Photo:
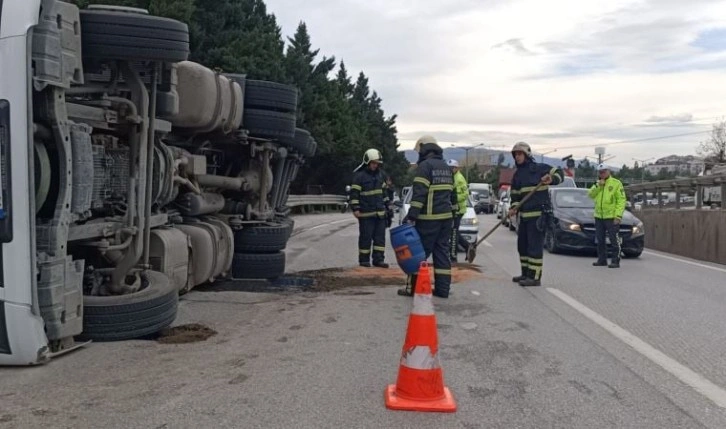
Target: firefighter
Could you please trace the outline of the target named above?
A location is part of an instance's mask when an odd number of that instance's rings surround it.
[[[359,241],[358,245],[359,257],[359,265],[365,267],[371,267],[371,253],[373,266],[384,268],[390,267],[384,262],[385,246],[386,208],[388,201],[388,197],[385,191],[385,183],[384,176],[379,167],[383,162],[381,154],[377,149],[370,149],[365,152],[362,164],[357,168],[351,188],[351,206],[354,216],[359,220]]]
[[[443,159],[443,150],[437,143],[435,138],[427,135],[420,138],[416,144],[415,149],[419,154],[418,164],[413,182],[410,207],[404,220],[409,223],[413,223],[420,237],[427,258],[433,253],[433,260],[435,282],[433,295],[443,298],[448,298],[450,290],[451,276],[450,245],[454,214],[458,209],[454,187],[453,175],[451,169]],[[398,293],[402,295],[413,295],[417,277],[413,275],[408,278],[410,288],[402,289]]]
[[[454,187],[457,197],[458,210],[455,215],[454,219],[451,242],[451,263],[457,263],[458,250],[458,246],[463,247],[465,253],[470,245],[459,232],[461,220],[466,213],[467,209],[467,200],[469,195],[468,184],[465,177],[461,172],[461,169],[457,160],[451,159],[447,163],[452,169],[454,176]]]
[[[563,171],[559,168],[535,162],[530,146],[524,142],[517,142],[511,151],[516,163],[516,170],[512,180],[511,189],[511,207],[508,217],[519,215],[520,219],[518,230],[518,252],[520,257],[521,275],[513,278],[513,282],[519,283],[520,286],[540,286],[543,267],[543,248],[546,225],[551,208],[549,200],[548,186],[560,184],[563,180]],[[540,184],[542,184],[525,203],[521,204],[522,199]]]
[[[598,164],[599,181],[589,189],[589,195],[595,202],[595,216],[598,260],[592,264],[596,266],[609,266],[609,268],[619,268],[622,239],[619,234],[620,225],[625,209],[626,196],[622,183],[611,175],[610,170],[605,164]],[[607,249],[606,234],[614,247],[611,264],[607,265]]]

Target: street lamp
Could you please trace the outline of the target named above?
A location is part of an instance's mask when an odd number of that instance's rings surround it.
[[[544,160],[544,155],[558,151],[556,150],[558,149],[554,149],[552,150],[548,150],[550,151],[543,152],[539,155],[541,155],[541,161],[543,164]]]
[[[645,163],[654,159],[653,157],[646,159],[641,159],[631,158],[635,161],[640,163],[639,164],[641,168],[641,183],[645,182],[644,181],[645,166],[646,164]]]
[[[469,163],[469,159],[468,154],[470,150],[480,147],[485,146],[485,143],[480,143],[480,144],[473,146],[459,148],[465,150],[466,158],[465,164],[466,166],[466,178],[467,184],[469,181],[469,169],[470,171]]]

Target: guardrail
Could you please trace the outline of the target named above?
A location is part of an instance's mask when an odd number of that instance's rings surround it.
[[[335,211],[340,209],[347,201],[347,197],[342,195],[328,194],[322,195],[289,195],[289,196],[285,205],[292,209],[303,213]]]

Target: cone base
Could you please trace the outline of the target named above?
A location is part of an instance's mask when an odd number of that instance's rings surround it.
[[[389,385],[386,389],[384,396],[387,409],[397,410],[435,412],[455,412],[457,407],[452,394],[448,388],[444,386],[444,398],[433,401],[404,399],[396,395],[396,385]]]

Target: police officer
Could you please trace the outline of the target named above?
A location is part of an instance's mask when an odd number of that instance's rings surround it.
[[[520,257],[521,275],[512,279],[521,286],[540,286],[543,266],[543,249],[547,215],[551,210],[549,199],[548,184],[557,185],[563,181],[563,173],[561,169],[542,163],[535,162],[530,146],[524,142],[517,142],[511,151],[516,163],[516,170],[512,180],[511,189],[511,208],[508,214],[511,218],[519,213],[520,219],[518,230],[518,252]],[[537,189],[525,203],[521,203],[523,197],[535,189]],[[536,188],[541,182],[542,186]]]
[[[414,224],[419,235],[427,258],[433,253],[435,285],[433,295],[447,299],[450,291],[451,277],[450,245],[454,213],[457,209],[457,204],[452,171],[443,158],[443,151],[433,136],[422,136],[417,142],[415,148],[419,155],[418,164],[413,182],[410,207],[404,221]],[[416,282],[416,275],[409,279],[412,291],[402,290],[398,292],[402,295],[413,294]]]
[[[359,222],[359,242],[358,246],[360,266],[371,267],[371,254],[373,265],[377,267],[386,268],[390,266],[384,262],[386,217],[386,207],[389,199],[385,191],[385,182],[384,177],[378,166],[383,163],[381,153],[375,149],[370,149],[365,152],[362,163],[356,170],[350,194],[352,211]],[[371,243],[374,245],[371,252]]]
[[[621,238],[619,234],[620,223],[625,209],[626,196],[622,183],[611,175],[609,167],[604,164],[598,164],[599,181],[589,189],[589,195],[595,202],[595,218],[598,260],[592,264],[597,267],[607,265],[612,268],[620,268]],[[611,264],[607,264],[607,251],[606,234],[614,247]]]
[[[463,247],[465,253],[470,245],[459,232],[461,220],[466,213],[467,209],[467,200],[469,196],[468,184],[464,176],[461,171],[458,161],[454,159],[447,160],[447,163],[452,169],[454,176],[454,187],[457,198],[458,209],[455,214],[450,249],[452,263],[456,263],[458,254],[458,246]]]

